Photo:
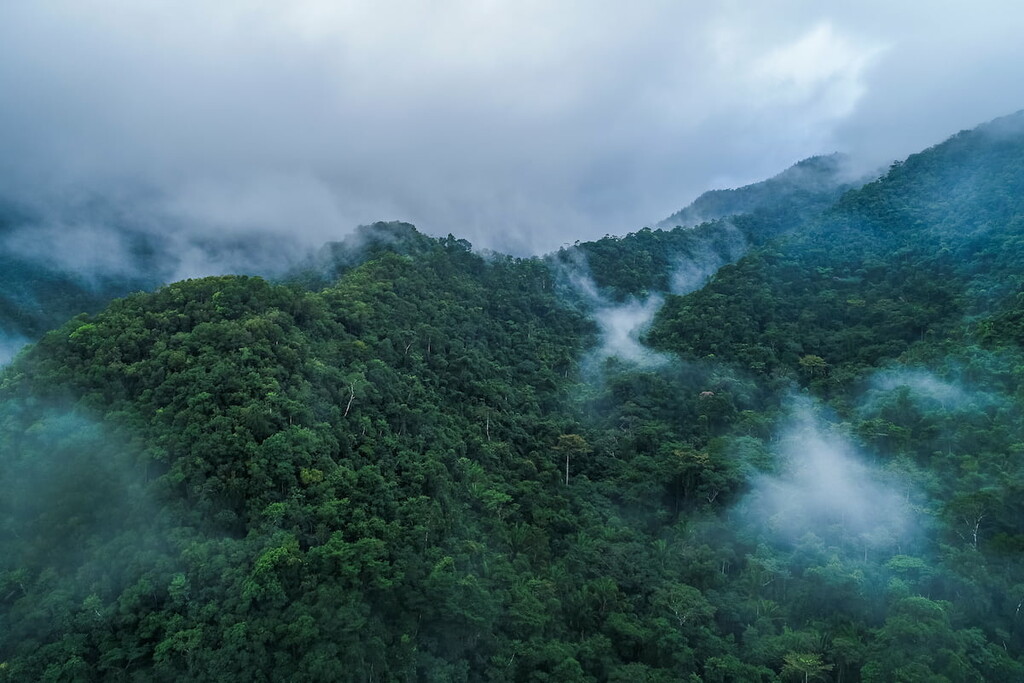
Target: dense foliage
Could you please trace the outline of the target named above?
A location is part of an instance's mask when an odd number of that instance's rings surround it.
[[[185,229],[153,208],[152,198],[127,192],[118,201],[92,196],[68,196],[54,201],[60,208],[11,201],[0,192],[0,362],[5,363],[21,348],[79,313],[100,311],[115,298],[139,291],[152,291],[162,284],[198,273],[245,273],[272,276],[283,271],[303,254],[306,248],[300,242],[282,244],[280,237],[255,230],[244,233],[217,230]]]
[[[1024,193],[1024,132],[1018,115],[957,136],[892,168],[884,178],[845,195],[821,215],[752,213],[692,230],[650,230],[588,244],[544,260],[476,255],[462,239],[431,239],[400,223],[372,226],[281,282],[237,276],[190,280],[116,301],[100,314],[77,317],[30,348],[2,376],[0,400],[0,680],[388,681],[971,681],[1024,679],[1024,471],[1024,398],[1019,391],[1024,339],[1020,226]],[[592,301],[566,292],[567,268],[585,268],[607,303],[660,293],[667,298],[646,340],[662,352],[639,364],[611,357],[594,369],[581,361],[603,339]],[[709,254],[727,262],[707,286],[681,297],[670,294],[676,270]]]

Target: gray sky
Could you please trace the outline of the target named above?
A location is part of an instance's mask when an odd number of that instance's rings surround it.
[[[170,216],[195,230],[281,230],[313,245],[374,220],[406,219],[432,234],[454,233],[480,246],[525,252],[548,251],[563,243],[631,231],[669,215],[704,190],[759,180],[809,155],[844,150],[875,164],[904,156],[972,125],[1024,108],[1024,5],[1014,2],[760,2],[449,1],[395,2],[125,0],[121,2],[0,0],[0,193],[49,205],[89,192],[120,198],[137,213]]]

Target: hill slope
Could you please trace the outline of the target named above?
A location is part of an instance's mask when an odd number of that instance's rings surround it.
[[[1016,114],[964,133],[895,165],[883,178],[845,195],[811,227],[761,249],[739,264],[721,271],[714,284],[689,298],[670,300],[652,336],[656,343],[674,351],[702,356],[710,353],[764,373],[782,364],[793,370],[801,353],[822,356],[831,366],[870,365],[898,355],[921,338],[941,339],[964,322],[963,316],[982,317],[1015,306],[1024,273],[1020,235],[1024,213],[1024,114]]]
[[[603,334],[562,285],[569,253],[548,259],[481,258],[459,239],[431,239],[402,224],[380,225],[358,259],[336,246],[291,282],[274,284],[250,276],[190,280],[124,299],[46,335],[5,371],[0,390],[0,680],[132,680],[767,681],[820,678],[848,681],[1018,680],[1024,676],[1024,628],[1017,617],[1022,592],[1024,404],[1017,388],[1024,355],[1019,291],[1024,137],[1017,116],[967,132],[893,167],[884,177],[844,196],[822,215],[797,210],[773,236],[735,220],[748,252],[687,296],[668,295],[647,340],[661,352],[639,365],[611,356],[586,374],[584,360]],[[695,230],[655,230],[579,246],[600,295],[616,301],[668,289],[678,261],[729,248],[730,233],[714,222]]]
[[[816,156],[805,159],[769,179],[734,189],[716,189],[703,193],[689,205],[657,223],[660,228],[689,227],[734,216],[759,212],[770,215],[784,216],[789,220],[808,217],[827,208],[844,192],[862,185],[868,178],[850,171],[850,160],[843,155],[837,153],[827,156]]]

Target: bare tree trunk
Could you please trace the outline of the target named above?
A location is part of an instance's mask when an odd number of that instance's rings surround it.
[[[350,411],[350,409],[354,400],[354,385],[350,385],[349,390],[350,388],[350,395],[343,417],[347,417]]]

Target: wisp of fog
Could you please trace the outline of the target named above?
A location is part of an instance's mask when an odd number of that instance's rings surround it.
[[[858,545],[894,549],[915,532],[915,521],[906,496],[889,481],[882,470],[868,462],[835,425],[824,422],[810,399],[794,399],[787,425],[780,434],[780,470],[754,478],[751,492],[740,507],[740,512],[782,542],[795,542],[808,534],[813,534],[831,544],[853,543]]]

